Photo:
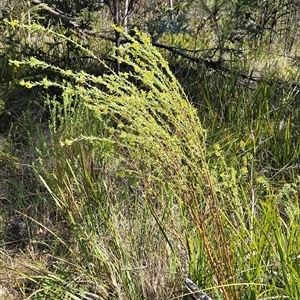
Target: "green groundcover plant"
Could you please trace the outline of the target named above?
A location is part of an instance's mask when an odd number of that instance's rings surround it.
[[[183,288],[184,276],[190,276],[214,299],[299,299],[299,179],[274,193],[267,179],[259,176],[250,189],[247,183],[248,174],[253,172],[254,157],[245,156],[243,169],[234,158],[230,166],[219,144],[207,149],[207,132],[202,126],[196,110],[190,103],[178,82],[170,71],[167,63],[151,43],[147,36],[136,32],[135,37],[127,35],[119,28],[114,28],[128,39],[128,43],[118,49],[115,57],[122,71],[116,72],[79,44],[75,42],[76,47],[86,51],[103,65],[107,72],[100,77],[82,71],[78,72],[48,64],[33,57],[24,61],[10,61],[16,66],[46,69],[59,75],[56,81],[45,78],[38,80],[22,80],[20,84],[30,89],[41,86],[50,91],[54,88],[62,93],[54,98],[49,91],[47,101],[51,114],[49,126],[51,138],[48,148],[38,149],[39,156],[34,165],[39,180],[47,189],[52,199],[51,209],[57,210],[62,228],[57,232],[47,228],[57,242],[52,247],[51,257],[56,262],[50,266],[35,267],[28,279],[33,283],[30,299],[182,299],[187,292]],[[28,30],[33,34],[48,34],[73,42],[66,37],[37,25],[29,26],[13,23],[14,28]]]

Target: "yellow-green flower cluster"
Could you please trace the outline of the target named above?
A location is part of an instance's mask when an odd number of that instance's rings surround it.
[[[16,60],[9,60],[9,64],[12,65],[17,66],[15,67],[20,67],[21,62]]]
[[[33,87],[33,84],[29,81],[21,80],[19,84],[22,86],[24,86],[29,89]]]

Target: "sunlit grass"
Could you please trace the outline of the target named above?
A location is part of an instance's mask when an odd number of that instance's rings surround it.
[[[224,75],[213,71],[205,73],[202,81],[194,85],[192,93],[200,104],[196,110],[171,72],[166,61],[151,45],[147,37],[140,34],[141,43],[130,37],[132,43],[120,49],[119,61],[127,66],[126,71],[98,77],[86,73],[60,69],[34,59],[19,63],[24,66],[48,68],[60,74],[65,80],[56,82],[47,80],[29,82],[31,86],[58,86],[63,90],[61,102],[48,96],[47,101],[51,112],[49,141],[45,144],[42,136],[32,166],[44,191],[43,213],[56,221],[58,226],[36,219],[35,226],[52,237],[45,251],[46,259],[36,255],[31,260],[45,262],[28,267],[28,272],[22,270],[22,276],[31,282],[19,287],[28,298],[39,299],[181,299],[186,292],[183,288],[184,277],[189,276],[214,299],[299,299],[299,179],[296,175],[299,168],[298,112],[294,110],[298,92],[291,86],[284,87],[263,82],[255,85],[240,82],[235,73]],[[34,253],[42,253],[31,244]]]

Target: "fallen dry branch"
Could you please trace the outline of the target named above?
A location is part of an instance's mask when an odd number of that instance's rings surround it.
[[[185,282],[185,286],[186,288],[189,292],[192,297],[196,300],[213,300],[210,297],[201,290],[200,290],[198,286],[192,282],[193,281],[188,278],[186,278]]]

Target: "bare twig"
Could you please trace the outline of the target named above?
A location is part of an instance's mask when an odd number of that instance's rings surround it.
[[[192,282],[189,278],[186,278],[185,282],[185,286],[188,291],[190,292],[192,297],[197,300],[213,300],[201,290],[199,289],[197,285]]]

